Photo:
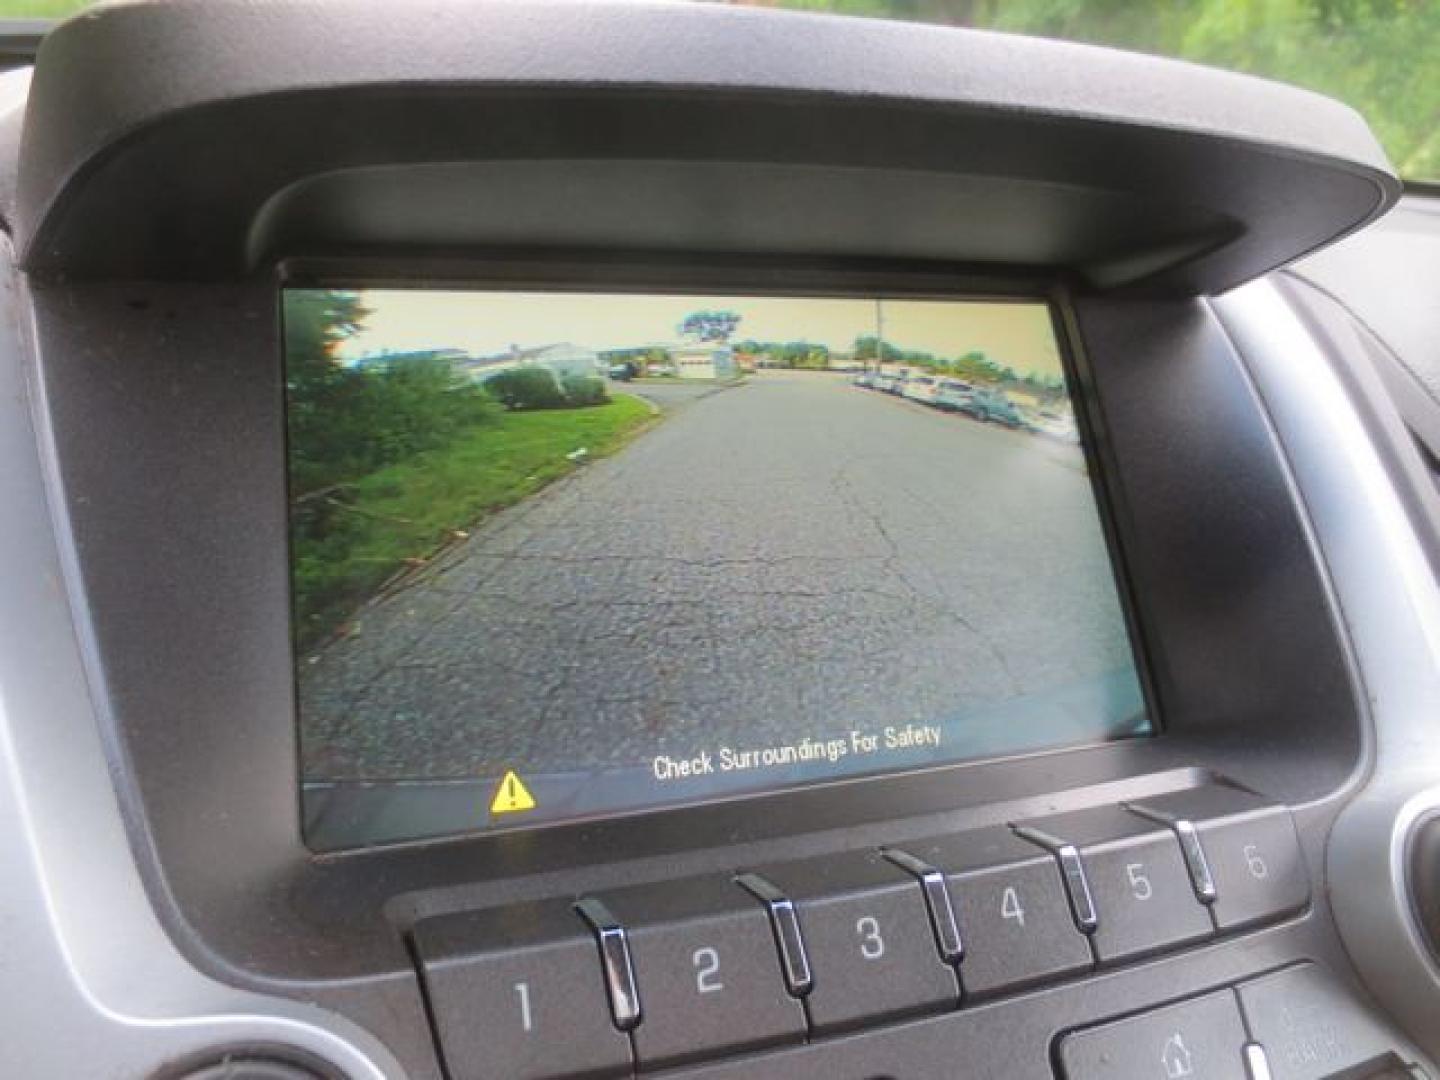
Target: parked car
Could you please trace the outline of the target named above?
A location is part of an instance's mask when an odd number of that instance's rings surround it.
[[[898,375],[882,372],[872,376],[869,384],[870,388],[884,392],[891,393],[896,392],[896,387],[900,380]]]
[[[651,363],[645,369],[645,375],[648,377],[669,377],[678,376],[678,366],[668,363]]]
[[[1071,445],[1077,445],[1080,440],[1074,416],[1063,415],[1048,411],[1041,411],[1030,425],[1037,433]]]
[[[861,388],[871,388],[873,380],[875,376],[869,372],[863,372],[855,376],[852,380],[852,385]]]
[[[624,361],[609,366],[606,373],[610,379],[618,381],[629,381],[634,378],[637,373],[637,367],[633,362]]]
[[[936,387],[931,402],[935,407],[948,411],[970,411],[976,389],[969,384],[957,379],[940,379]]]
[[[972,407],[969,411],[978,419],[999,423],[1008,427],[1017,428],[1026,426],[1023,418],[1016,407],[1001,391],[982,389],[975,392],[972,399]]]
[[[901,391],[903,396],[918,403],[933,405],[939,380],[931,376],[913,376],[906,380]]]

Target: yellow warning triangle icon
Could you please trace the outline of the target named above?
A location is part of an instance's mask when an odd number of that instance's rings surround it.
[[[491,815],[498,815],[534,809],[536,805],[534,798],[513,769],[506,773],[499,786],[491,804],[490,811]]]

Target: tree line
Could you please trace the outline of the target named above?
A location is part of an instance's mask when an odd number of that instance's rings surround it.
[[[737,0],[747,4],[891,18],[1021,33],[1110,46],[1184,59],[1287,82],[1341,99],[1365,116],[1402,176],[1440,181],[1440,78],[1436,78],[1436,57],[1440,55],[1440,4],[1433,0]]]
[[[461,432],[491,419],[499,407],[486,392],[456,374],[449,360],[436,355],[410,354],[401,362],[349,367],[339,361],[338,348],[360,331],[370,313],[357,292],[306,290],[285,293],[284,320],[287,404],[292,498],[356,479],[415,454],[447,444]]]
[[[340,347],[361,331],[370,313],[359,293],[333,290],[299,290],[285,293],[284,318],[287,406],[292,500],[347,483],[425,451],[440,449],[475,427],[491,423],[502,409],[568,408],[602,404],[608,399],[602,378],[584,376],[559,377],[544,367],[512,369],[478,382],[459,370],[441,350],[374,357],[362,363],[346,364],[340,360]]]

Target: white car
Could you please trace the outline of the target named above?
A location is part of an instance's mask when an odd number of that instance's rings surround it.
[[[1079,441],[1078,429],[1073,415],[1063,415],[1048,411],[1042,411],[1032,422],[1033,429],[1040,434],[1071,445],[1078,445]]]
[[[968,411],[974,398],[974,387],[967,383],[957,379],[941,379],[937,383],[930,403],[938,408],[949,411]]]
[[[909,399],[923,404],[934,405],[939,381],[935,377],[922,375],[912,377],[906,380],[901,391],[902,395]]]

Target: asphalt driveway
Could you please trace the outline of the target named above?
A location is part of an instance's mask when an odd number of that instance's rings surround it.
[[[1130,662],[1090,488],[1078,449],[928,409],[821,374],[769,371],[732,390],[666,390],[665,421],[616,456],[592,464],[490,521],[411,586],[363,611],[355,633],[301,662],[304,768],[308,779],[488,777],[509,768],[611,769],[721,740],[750,743],[841,734],[859,725],[919,723],[974,706],[1069,683]]]

